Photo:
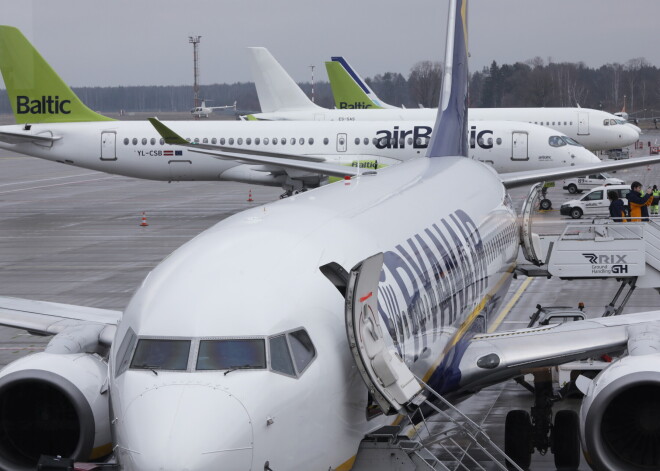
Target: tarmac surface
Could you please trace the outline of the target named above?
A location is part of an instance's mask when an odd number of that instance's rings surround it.
[[[104,174],[24,156],[0,150],[0,295],[111,309],[122,310],[147,273],[172,251],[204,230],[238,211],[277,199],[282,190],[278,188],[254,187],[238,183],[188,182],[170,183],[152,182]],[[507,300],[517,297],[500,329],[524,328],[537,305],[576,305],[580,301],[585,302],[588,316],[600,316],[618,287],[615,281],[563,281],[520,277],[512,283]],[[477,422],[482,424],[497,444],[503,447],[503,428],[506,411],[515,408],[530,408],[533,396],[511,380],[487,389],[461,404],[461,409]],[[41,350],[50,339],[9,328],[0,328],[0,367],[31,352]],[[535,216],[534,231],[543,234],[557,234],[569,219],[552,210]],[[658,309],[660,297],[656,291],[638,289],[624,312],[631,312]],[[660,183],[660,165],[654,167],[620,171],[616,175],[629,183],[636,178],[645,184]],[[562,190],[560,182],[548,194],[555,208],[575,197]],[[534,454],[531,470],[549,470],[554,468],[552,455],[541,456]],[[646,141],[659,139],[660,132],[647,131],[643,137],[646,146],[636,155],[647,155]],[[511,195],[519,208],[527,195],[528,189],[512,191]],[[579,400],[570,400],[560,407],[579,409]],[[143,211],[147,219],[148,227],[140,226]],[[254,203],[247,202],[250,189]],[[589,470],[584,462],[580,470]]]

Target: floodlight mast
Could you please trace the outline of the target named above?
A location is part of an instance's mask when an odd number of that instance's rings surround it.
[[[194,102],[194,108],[199,107],[199,76],[198,53],[198,45],[201,40],[201,36],[189,36],[189,43],[193,44],[194,76],[193,94]]]

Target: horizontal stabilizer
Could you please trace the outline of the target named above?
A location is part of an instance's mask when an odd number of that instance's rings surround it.
[[[57,140],[61,139],[61,136],[55,136],[43,134],[38,135],[26,133],[0,132],[0,141],[5,142],[11,144],[19,144],[29,142],[44,144],[49,144]]]
[[[149,120],[163,138],[166,143],[186,147],[192,152],[208,155],[219,159],[236,161],[248,164],[266,165],[286,169],[306,171],[313,173],[337,177],[354,176],[376,172],[372,171],[366,171],[356,167],[343,166],[337,164],[325,163],[325,160],[319,157],[295,155],[283,153],[263,152],[201,143],[189,142],[155,118],[149,118]]]
[[[553,181],[561,179],[587,175],[587,174],[619,170],[629,168],[660,163],[660,156],[651,157],[637,158],[612,162],[602,162],[598,164],[585,165],[566,168],[545,169],[517,172],[505,173],[499,174],[502,184],[509,189],[545,181]]]
[[[101,338],[102,342],[109,345],[112,341],[116,327],[122,316],[122,312],[111,310],[49,302],[6,297],[0,297],[0,325],[26,330],[30,332],[46,335],[55,335],[70,327],[85,324],[101,324],[110,327],[104,330]]]

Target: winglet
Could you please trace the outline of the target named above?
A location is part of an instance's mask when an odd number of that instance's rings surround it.
[[[432,158],[450,156],[468,156],[467,129],[468,107],[467,20],[467,0],[452,0],[449,5],[449,12],[444,70],[440,104],[436,121],[426,156]]]
[[[89,109],[57,74],[33,46],[17,28],[9,26],[0,26],[0,68],[17,124],[36,123],[103,121],[113,120]]]
[[[180,136],[156,118],[148,118],[149,121],[155,128],[167,144],[174,145],[186,145],[190,144],[189,142]]]

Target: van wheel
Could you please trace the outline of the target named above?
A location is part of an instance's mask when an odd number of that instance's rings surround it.
[[[569,184],[567,188],[568,192],[572,194],[576,194],[578,192],[577,187],[575,184]]]
[[[582,217],[583,213],[583,212],[581,209],[576,207],[577,208],[572,208],[570,212],[570,216],[574,219],[578,219]]]

